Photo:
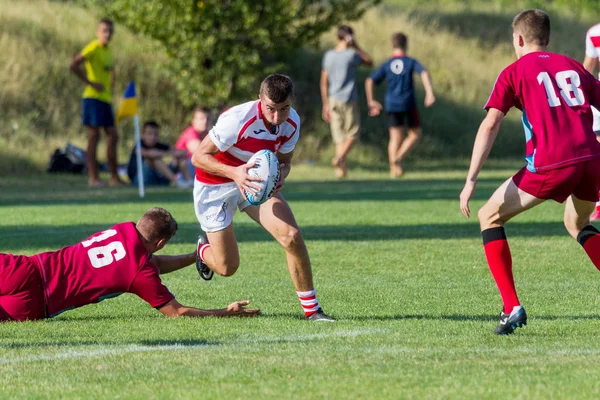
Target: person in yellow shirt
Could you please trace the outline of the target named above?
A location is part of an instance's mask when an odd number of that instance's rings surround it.
[[[112,50],[109,46],[114,30],[113,23],[109,18],[104,18],[99,22],[96,33],[97,39],[88,44],[80,53],[73,57],[69,69],[86,84],[83,94],[83,110],[82,117],[83,125],[88,127],[87,165],[88,173],[88,184],[92,187],[106,185],[103,181],[99,179],[97,164],[97,149],[101,128],[104,128],[107,138],[107,158],[110,175],[109,184],[114,185],[126,184],[119,177],[117,170],[117,149],[118,135],[115,127],[114,116],[112,108],[112,93],[114,85],[114,64]],[[85,69],[80,68],[83,63]]]

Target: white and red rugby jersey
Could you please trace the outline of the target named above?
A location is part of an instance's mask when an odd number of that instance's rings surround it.
[[[214,157],[221,163],[235,167],[246,163],[255,152],[266,149],[285,154],[292,152],[300,136],[300,120],[296,111],[292,107],[288,120],[276,127],[276,133],[270,132],[263,120],[260,101],[256,100],[232,107],[220,115],[216,124],[209,132],[208,137],[220,150]],[[200,182],[206,184],[220,184],[230,182],[233,180],[210,173],[196,167],[196,179]]]
[[[585,52],[587,56],[591,58],[600,59],[600,24],[596,24],[589,29],[586,34],[586,47]]]

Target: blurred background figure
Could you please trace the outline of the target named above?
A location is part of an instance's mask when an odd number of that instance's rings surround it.
[[[330,123],[331,133],[335,146],[335,154],[331,162],[338,178],[345,178],[348,172],[346,163],[347,155],[360,134],[360,117],[356,84],[356,70],[362,64],[369,66],[373,65],[371,57],[359,47],[354,36],[353,29],[349,26],[343,25],[338,28],[336,37],[337,41],[335,48],[326,52],[323,59],[320,83],[320,90],[322,101],[322,117],[326,123]]]
[[[193,117],[190,125],[182,132],[175,145],[176,150],[183,150],[187,152],[187,164],[192,181],[195,175],[195,168],[191,161],[192,154],[206,136],[212,125],[212,116],[210,111],[207,107],[199,106],[195,108]]]
[[[70,66],[71,71],[87,84],[83,93],[83,101],[82,124],[88,127],[87,165],[88,173],[88,186],[93,187],[106,185],[99,179],[97,161],[97,149],[101,128],[105,130],[107,141],[107,159],[110,176],[109,185],[119,185],[126,184],[119,177],[117,169],[117,149],[118,135],[115,127],[114,116],[112,108],[112,93],[115,81],[114,70],[114,63],[112,50],[109,46],[114,30],[113,23],[110,19],[104,18],[99,22],[96,33],[97,39],[88,44],[83,50],[72,59]],[[80,69],[81,64],[85,65],[85,70]]]
[[[407,37],[402,33],[395,33],[392,37],[392,57],[378,68],[365,82],[365,89],[370,116],[378,116],[382,109],[382,105],[375,100],[373,86],[379,84],[385,80],[387,84],[385,99],[385,107],[387,114],[389,133],[388,155],[390,168],[390,177],[397,178],[404,174],[402,163],[405,157],[418,141],[420,137],[420,120],[415,98],[413,78],[413,73],[418,73],[421,77],[426,92],[424,103],[425,107],[430,107],[435,102],[435,98],[429,74],[419,61],[407,56]],[[408,134],[404,139],[404,130],[406,126]]]
[[[144,123],[141,140],[143,179],[145,185],[159,185],[166,186],[170,185],[179,188],[192,188],[194,182],[193,177],[190,173],[187,164],[187,154],[185,150],[178,150],[167,144],[159,142],[159,132],[160,128],[159,124],[154,121],[148,121]],[[132,184],[138,185],[138,175],[136,159],[136,149],[134,145],[131,153],[127,172]],[[172,160],[170,164],[166,164],[164,158],[171,156]]]

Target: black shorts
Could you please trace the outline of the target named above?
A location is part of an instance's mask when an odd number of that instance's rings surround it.
[[[420,128],[420,123],[419,114],[417,108],[413,108],[413,109],[405,111],[399,112],[388,112],[388,127],[397,127]]]

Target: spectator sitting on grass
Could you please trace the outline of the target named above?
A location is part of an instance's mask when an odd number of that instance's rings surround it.
[[[187,165],[187,154],[185,150],[178,150],[173,147],[158,141],[160,125],[154,121],[148,121],[144,123],[141,140],[142,165],[143,181],[145,185],[171,185],[180,188],[189,188],[193,187],[193,180],[189,172]],[[130,158],[128,166],[128,176],[133,184],[138,184],[138,176],[136,156],[136,149],[134,145]],[[167,165],[163,159],[168,156],[172,156],[172,162]],[[176,175],[177,171],[181,173]]]

